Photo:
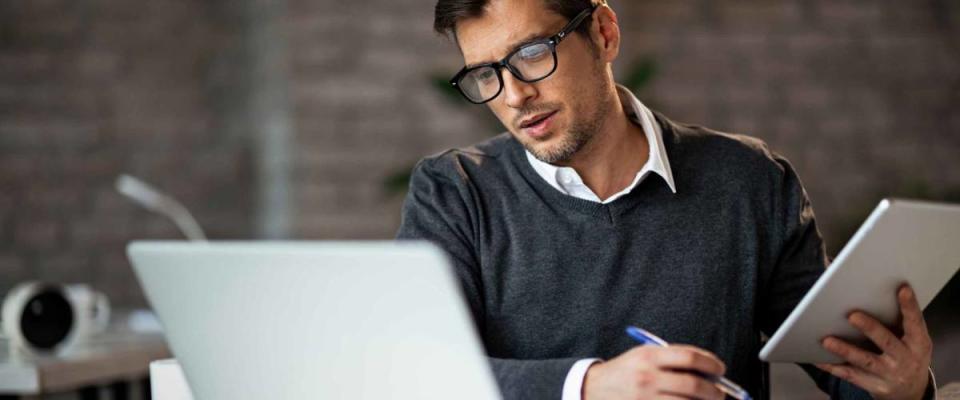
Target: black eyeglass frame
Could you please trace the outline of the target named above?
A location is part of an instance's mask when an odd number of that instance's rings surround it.
[[[458,72],[449,82],[452,86],[456,87],[463,97],[475,104],[484,104],[496,98],[502,93],[504,86],[502,71],[505,67],[515,77],[519,80],[528,83],[534,83],[550,77],[556,70],[558,66],[557,52],[556,47],[563,39],[575,31],[586,18],[591,16],[598,6],[595,4],[574,17],[560,32],[553,36],[524,44],[512,51],[499,61],[474,66],[469,68],[465,67]],[[521,73],[512,65],[507,62],[519,52],[528,46],[544,44],[549,46],[553,59],[553,68],[542,77],[530,80],[523,78]],[[477,102],[470,98],[461,87],[460,82],[467,74],[482,68],[494,68],[499,82],[499,88],[496,94],[483,101]]]

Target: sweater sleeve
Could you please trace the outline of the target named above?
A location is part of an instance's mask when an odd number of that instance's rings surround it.
[[[483,338],[485,310],[478,249],[478,230],[479,206],[465,175],[457,164],[444,162],[442,168],[436,159],[427,159],[417,164],[412,174],[409,190],[402,209],[401,225],[397,234],[397,240],[425,240],[437,244],[449,255],[477,329]],[[497,382],[504,399],[559,399],[567,373],[578,359],[522,360],[489,357],[490,362]]]
[[[799,178],[788,161],[779,156],[773,155],[779,170],[774,180],[770,203],[773,241],[772,262],[764,271],[758,301],[758,319],[761,330],[770,337],[791,312],[824,271],[829,264],[821,235],[817,227],[811,204]],[[802,368],[816,383],[820,389],[834,399],[871,399],[870,395],[855,385],[835,377],[809,364],[800,364]]]

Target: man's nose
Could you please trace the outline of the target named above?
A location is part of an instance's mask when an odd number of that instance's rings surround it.
[[[506,104],[512,108],[522,108],[527,101],[536,97],[538,93],[534,85],[530,83],[524,82],[516,78],[511,72],[505,68],[501,71],[504,84],[504,92]]]

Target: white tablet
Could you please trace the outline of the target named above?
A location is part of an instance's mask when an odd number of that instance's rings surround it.
[[[960,206],[903,200],[883,200],[807,294],[765,345],[759,355],[761,360],[772,362],[834,363],[843,361],[823,348],[819,342],[829,334],[869,347],[869,340],[847,322],[847,315],[854,310],[862,310],[876,317],[890,327],[899,322],[899,308],[896,293],[901,284],[909,283],[915,291],[920,306],[924,309],[960,268]]]

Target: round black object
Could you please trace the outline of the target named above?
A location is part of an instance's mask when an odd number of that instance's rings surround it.
[[[35,348],[43,350],[51,350],[66,339],[74,323],[74,317],[72,307],[61,291],[54,289],[44,289],[29,299],[24,308],[20,321],[21,332],[26,341]]]

